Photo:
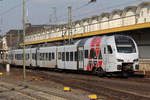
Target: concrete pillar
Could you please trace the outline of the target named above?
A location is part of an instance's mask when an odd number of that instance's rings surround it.
[[[10,64],[6,64],[6,72],[10,72]]]

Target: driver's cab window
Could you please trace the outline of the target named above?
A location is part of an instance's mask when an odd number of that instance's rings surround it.
[[[112,49],[110,45],[107,45],[108,54],[112,54],[113,53]]]

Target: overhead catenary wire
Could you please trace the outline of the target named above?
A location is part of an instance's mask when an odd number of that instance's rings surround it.
[[[22,3],[20,3],[12,7],[1,13],[0,14],[0,15],[4,15],[8,13],[21,6],[22,6]],[[31,0],[26,0],[26,2],[29,2]]]
[[[18,3],[20,4],[17,4],[11,7],[0,13],[0,16],[3,16],[10,13],[12,11],[16,9],[21,6],[22,6],[22,3]],[[26,0],[26,3],[30,1],[31,0]],[[5,31],[1,34],[5,34],[6,31]],[[4,24],[3,27],[4,29]],[[8,26],[8,25],[7,24],[7,26]]]
[[[110,9],[116,6],[119,7],[123,5],[132,4],[130,3],[135,3],[135,1],[144,1],[142,0],[135,0],[133,1],[129,1],[125,3],[117,4],[119,5],[114,5],[109,7],[103,8],[88,12],[88,13],[79,14],[77,15],[73,15],[73,20],[78,17],[79,18],[81,18],[82,15],[88,16],[86,15],[90,13],[91,15],[96,12],[99,12],[96,10],[105,10]],[[17,8],[21,6],[23,4],[21,3],[19,4],[18,4],[12,7],[1,13],[0,14],[0,15],[4,15],[7,14]],[[88,6],[89,4],[89,3],[86,3],[76,8],[73,8],[72,11],[75,12],[73,11],[78,12],[78,10],[84,9],[83,8]],[[56,18],[61,18],[63,19],[58,19],[58,23],[59,21],[63,22],[67,21],[67,19],[66,21],[67,17],[62,18],[62,16],[63,15],[59,16]],[[68,16],[67,15],[67,14],[62,14],[64,15]],[[31,0],[26,0],[28,2]],[[90,3],[90,4],[94,4],[95,3]]]
[[[89,5],[89,3],[85,3],[87,4],[84,4],[76,8],[72,8],[72,11],[76,11],[85,7]],[[60,20],[58,18],[57,21],[63,21],[67,19],[68,19],[68,17],[64,17],[64,18]],[[59,18],[63,16],[63,15],[67,15],[67,12],[62,15],[56,17]],[[85,2],[85,1],[84,0],[84,2]]]

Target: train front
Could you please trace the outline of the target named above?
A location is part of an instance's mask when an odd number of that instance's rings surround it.
[[[116,51],[117,49],[116,57],[117,70],[120,71],[130,73],[134,73],[134,72],[139,70],[139,61],[138,50],[137,46],[135,42],[131,37],[120,35],[116,35],[115,37]]]

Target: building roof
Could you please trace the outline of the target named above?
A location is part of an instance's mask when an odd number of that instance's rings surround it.
[[[17,32],[22,33],[23,31],[24,30],[19,30],[15,29],[14,30],[10,30],[5,34],[8,35],[13,34],[14,35],[19,33]]]
[[[44,25],[46,24],[40,25],[32,25],[29,23],[27,23],[26,26],[26,35],[29,35],[38,33],[46,29],[49,29],[57,25]]]
[[[102,17],[100,18],[107,17],[109,18],[110,14],[110,13],[105,12],[100,15]]]

